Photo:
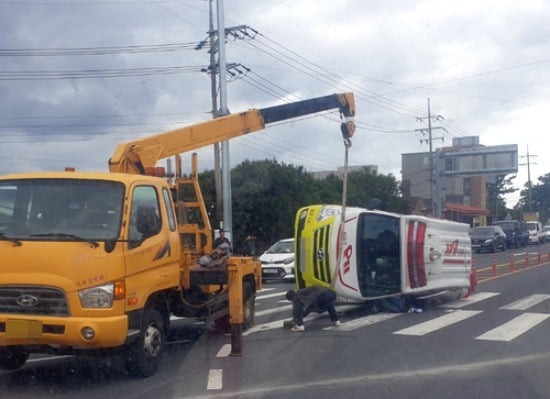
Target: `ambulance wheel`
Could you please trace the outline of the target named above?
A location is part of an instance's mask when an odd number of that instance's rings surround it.
[[[144,377],[148,377],[152,375],[157,371],[165,342],[164,321],[161,315],[155,308],[147,309],[146,308],[142,323],[142,327],[138,339],[128,348],[128,352],[125,361],[127,370],[130,375]]]
[[[0,370],[13,370],[21,368],[26,362],[29,356],[29,352],[21,349],[10,348],[6,349],[0,349]]]

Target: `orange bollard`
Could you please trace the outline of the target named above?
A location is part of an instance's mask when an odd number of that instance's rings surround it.
[[[497,276],[496,275],[496,256],[494,253],[492,256],[492,269],[493,277]]]
[[[539,251],[537,258],[537,264],[540,265],[541,263],[541,255]]]

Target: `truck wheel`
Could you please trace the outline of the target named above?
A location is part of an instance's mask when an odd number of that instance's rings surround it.
[[[0,370],[14,370],[22,367],[26,362],[29,356],[29,352],[21,349],[8,348],[10,349],[0,349]]]
[[[129,374],[135,376],[148,377],[152,375],[157,371],[162,353],[165,340],[164,323],[162,316],[156,309],[146,309],[144,315],[141,332],[138,338],[129,348],[126,360],[126,367]]]
[[[255,309],[255,297],[253,288],[252,284],[248,281],[243,281],[243,317],[244,321],[243,325],[243,329],[246,330],[252,327],[254,323]]]

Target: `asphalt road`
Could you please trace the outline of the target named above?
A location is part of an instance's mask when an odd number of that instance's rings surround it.
[[[473,296],[458,302],[450,295],[423,302],[421,313],[372,313],[363,307],[340,306],[339,310],[343,324],[338,329],[332,326],[326,314],[306,321],[306,332],[295,333],[282,329],[282,322],[290,317],[290,304],[283,298],[291,283],[267,283],[257,297],[256,326],[243,337],[244,356],[228,356],[230,336],[204,331],[203,326],[184,320],[179,322],[172,343],[167,346],[161,368],[155,376],[145,379],[127,377],[117,357],[93,359],[76,357],[56,358],[35,358],[20,370],[0,373],[0,398],[190,398],[194,397],[259,398],[475,398],[550,398],[550,342],[547,331],[550,327],[550,266],[546,263],[481,283]],[[476,265],[493,263],[493,254],[476,254]],[[545,252],[547,246],[530,246],[529,251]],[[516,249],[501,254],[503,261]]]

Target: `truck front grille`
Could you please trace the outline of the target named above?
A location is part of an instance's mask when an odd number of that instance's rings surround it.
[[[69,311],[67,301],[64,292],[59,289],[39,286],[0,286],[0,313],[31,315],[64,316],[69,316]]]

